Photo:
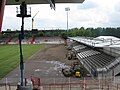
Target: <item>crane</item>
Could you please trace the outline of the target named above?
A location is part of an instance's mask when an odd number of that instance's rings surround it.
[[[32,31],[34,27],[34,20],[35,16],[40,12],[38,11],[32,18]]]

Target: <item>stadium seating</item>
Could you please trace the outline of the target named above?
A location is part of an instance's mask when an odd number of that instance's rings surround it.
[[[103,52],[95,50],[95,49],[82,45],[76,45],[78,46],[74,46],[73,49],[73,50],[77,52],[76,54],[78,55],[76,55],[81,63],[84,63],[84,67],[85,65],[87,69],[88,67],[89,72],[92,74],[97,73],[95,72],[100,72],[100,70],[104,69],[108,70],[109,69],[114,65],[110,63],[114,62],[115,65],[117,63],[113,61],[115,61],[115,57],[109,55]],[[100,69],[99,70],[99,71],[96,70]]]

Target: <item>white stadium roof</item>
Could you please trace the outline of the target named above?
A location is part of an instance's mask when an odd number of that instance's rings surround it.
[[[99,37],[91,39],[90,38],[76,37],[70,37],[68,38],[84,44],[94,47],[107,47],[105,46],[110,47],[120,47],[120,39],[113,36],[99,36]]]
[[[9,5],[17,5],[21,4],[22,1],[24,1],[28,4],[50,4],[48,3],[52,0],[19,0],[19,2],[15,2],[15,0],[6,0],[6,4]],[[86,0],[55,0],[55,3],[82,3]]]

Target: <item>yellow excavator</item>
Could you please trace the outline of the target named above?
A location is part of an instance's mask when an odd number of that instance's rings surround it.
[[[72,77],[70,76],[75,77],[76,77],[80,78],[84,76],[84,70],[80,65],[78,62],[74,62],[71,66],[70,68],[64,68],[63,67],[62,72],[65,77]]]

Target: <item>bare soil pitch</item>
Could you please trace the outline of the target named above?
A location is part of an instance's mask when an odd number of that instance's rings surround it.
[[[24,70],[24,77],[29,78],[32,76],[40,78],[65,78],[61,72],[61,69],[67,65],[68,65],[68,66],[72,64],[75,60],[68,60],[66,57],[66,53],[68,52],[64,45],[47,45],[46,47],[41,50],[40,50],[35,54],[32,56],[25,62],[24,67],[25,67]],[[20,70],[18,66],[16,69],[15,69],[7,75],[6,74],[5,78],[8,78],[9,81],[12,81],[14,79],[15,81],[15,78],[20,78]]]

